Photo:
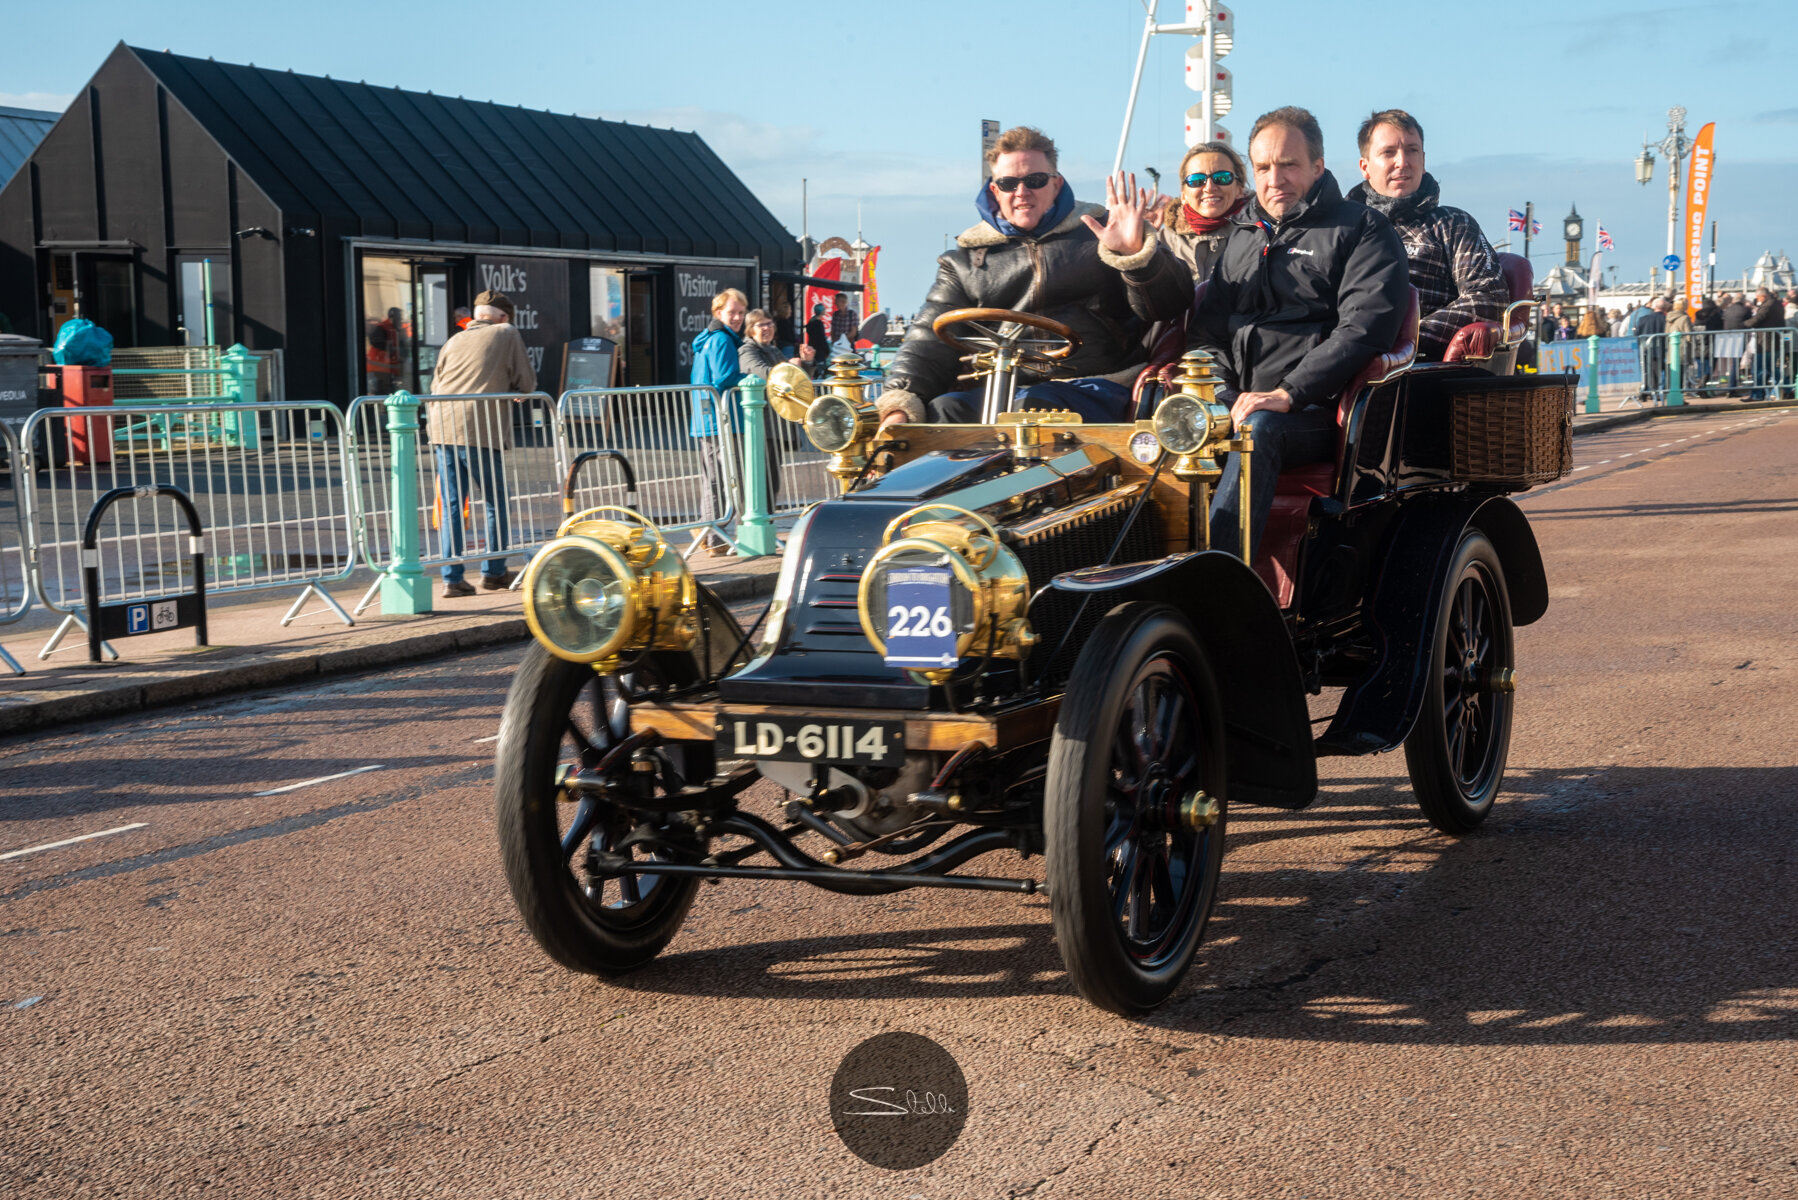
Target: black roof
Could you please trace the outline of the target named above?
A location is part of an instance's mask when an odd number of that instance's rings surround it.
[[[131,51],[290,219],[307,215],[353,223],[361,235],[552,248],[634,251],[703,257],[760,258],[765,268],[798,265],[797,241],[696,134],[212,61],[131,47]]]
[[[27,158],[60,117],[61,113],[0,106],[0,185],[4,185]]]

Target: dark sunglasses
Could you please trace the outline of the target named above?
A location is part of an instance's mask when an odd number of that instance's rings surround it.
[[[1054,175],[1050,173],[1037,172],[1021,177],[996,177],[991,181],[1001,192],[1012,193],[1020,184],[1031,190],[1039,190],[1045,188]]]
[[[1237,177],[1234,171],[1228,170],[1221,170],[1208,175],[1203,173],[1195,173],[1185,176],[1183,181],[1185,186],[1197,189],[1202,188],[1207,179],[1220,187],[1226,187],[1236,182]]]

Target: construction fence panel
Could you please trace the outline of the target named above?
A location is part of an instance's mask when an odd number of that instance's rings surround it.
[[[561,486],[564,458],[555,438],[555,403],[544,393],[418,397],[419,446],[412,464],[395,463],[386,396],[363,396],[353,402],[347,416],[354,481],[358,554],[374,570],[383,571],[394,561],[393,490],[395,470],[411,470],[416,483],[418,510],[397,519],[416,521],[421,565],[428,569],[527,555],[553,537],[561,518]],[[372,602],[372,590],[356,611]]]
[[[27,486],[30,464],[21,455],[14,425],[0,420],[0,519],[0,625],[9,624],[24,616],[33,603],[26,554],[25,490]]]
[[[1705,401],[1731,395],[1755,399],[1770,399],[1790,394],[1795,382],[1794,338],[1798,331],[1788,328],[1689,331],[1680,335],[1681,385],[1687,401]],[[1664,396],[1667,388],[1665,335],[1655,335],[1662,344],[1652,359],[1659,372],[1648,379],[1650,393]]]
[[[636,508],[670,535],[711,528],[728,540],[730,524],[741,514],[739,430],[735,415],[740,398],[734,390],[723,396],[709,386],[686,386],[572,390],[563,394],[557,407],[557,430],[568,463],[589,450],[616,450],[629,459],[637,478]],[[622,475],[614,466],[596,463],[576,477],[574,509],[627,503]],[[695,430],[714,429],[716,434],[696,434]]]
[[[278,588],[314,588],[347,577],[355,567],[351,498],[342,415],[331,405],[161,405],[140,401],[127,406],[43,409],[28,420],[18,440],[36,458],[27,474],[28,559],[36,597],[50,610],[78,614],[82,605],[81,539],[85,521],[97,500],[113,488],[165,484],[180,488],[192,499],[204,523],[209,594]],[[186,525],[175,506],[146,497],[113,504],[98,530],[102,600],[109,603],[177,593],[192,587]]]

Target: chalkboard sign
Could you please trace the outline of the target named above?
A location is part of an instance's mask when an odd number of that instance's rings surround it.
[[[617,344],[611,340],[601,337],[587,337],[573,340],[565,344],[563,377],[565,390],[608,388],[612,386],[615,372]]]

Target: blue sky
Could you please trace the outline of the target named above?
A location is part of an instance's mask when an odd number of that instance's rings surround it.
[[[868,241],[882,244],[882,301],[904,312],[921,302],[945,235],[972,224],[980,119],[1040,125],[1062,146],[1062,170],[1083,198],[1098,199],[1116,144],[1144,12],[1139,0],[1046,0],[1002,10],[936,0],[884,5],[684,2],[381,5],[320,0],[302,7],[207,2],[11,4],[0,48],[0,105],[62,107],[117,43],[697,130],[797,235],[801,178],[810,178],[812,235],[853,237],[858,200]],[[1719,274],[1736,274],[1765,249],[1798,251],[1798,89],[1788,63],[1798,37],[1795,0],[1479,4],[1242,0],[1234,4],[1237,48],[1223,64],[1234,71],[1236,110],[1223,121],[1242,140],[1257,113],[1287,102],[1311,107],[1325,128],[1328,163],[1346,187],[1356,180],[1354,127],[1373,107],[1404,106],[1420,118],[1446,202],[1468,209],[1498,241],[1506,209],[1532,199],[1551,239],[1570,204],[1614,234],[1619,278],[1640,278],[1666,251],[1666,175],[1643,189],[1631,171],[1645,131],[1660,137],[1670,105],[1688,107],[1690,126],[1718,122],[1714,216],[1719,222]],[[1154,39],[1126,165],[1154,164],[1171,177],[1182,148],[1181,113],[1198,98],[1183,85],[1182,58],[1190,38]],[[1538,272],[1559,259],[1559,240],[1536,243]],[[1164,21],[1181,10],[1164,0]]]

